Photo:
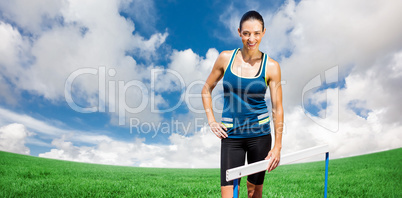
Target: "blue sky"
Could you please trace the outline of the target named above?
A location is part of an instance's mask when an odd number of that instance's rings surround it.
[[[60,159],[98,163],[139,166],[176,167],[219,167],[219,140],[209,133],[202,107],[201,100],[197,95],[209,73],[216,58],[221,51],[242,47],[236,32],[240,17],[246,11],[255,9],[263,15],[267,32],[259,48],[281,64],[283,82],[286,131],[283,140],[284,153],[324,143],[329,144],[336,158],[401,147],[402,137],[397,131],[402,128],[402,124],[397,118],[402,108],[398,102],[401,97],[399,85],[402,81],[402,44],[399,12],[388,11],[395,9],[397,2],[374,4],[322,1],[203,1],[144,1],[140,0],[90,1],[54,1],[44,0],[32,2],[18,1],[0,3],[0,150]],[[82,107],[96,107],[104,103],[106,110],[84,113],[74,110],[66,96],[66,84],[74,72],[81,74],[73,81],[71,94],[75,103]],[[222,105],[221,86],[214,91],[216,109],[215,116],[220,119],[219,109]],[[139,107],[145,102],[144,108],[139,112],[119,112],[124,102],[127,108]],[[163,113],[152,110],[152,106],[160,111],[174,106],[180,104],[172,110]],[[130,119],[136,123],[137,127],[130,126]],[[95,71],[92,75],[82,71]],[[103,83],[105,92],[100,91]],[[267,94],[267,104],[271,103]],[[131,83],[132,87],[123,87]]]

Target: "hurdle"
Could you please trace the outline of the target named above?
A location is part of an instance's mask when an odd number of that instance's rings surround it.
[[[226,170],[226,181],[230,181],[234,180],[233,195],[234,198],[239,198],[239,178],[249,175],[267,170],[270,159],[268,159],[238,167]],[[327,197],[328,173],[329,153],[329,148],[327,144],[318,146],[299,151],[281,156],[279,165],[287,164],[296,161],[300,160],[316,155],[320,154],[325,153],[325,174],[324,197]]]

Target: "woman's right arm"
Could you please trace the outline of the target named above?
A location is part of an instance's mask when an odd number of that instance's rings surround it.
[[[216,85],[222,78],[224,74],[225,68],[230,58],[231,52],[229,51],[223,51],[218,57],[213,67],[211,72],[206,81],[201,92],[203,105],[205,110],[208,121],[209,127],[210,125],[211,130],[218,138],[222,139],[227,137],[227,135],[225,131],[228,129],[221,123],[216,122],[213,112],[212,105],[212,96],[211,94]]]

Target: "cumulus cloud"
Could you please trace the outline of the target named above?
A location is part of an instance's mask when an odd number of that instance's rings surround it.
[[[30,150],[29,148],[25,146],[26,138],[29,136],[33,135],[33,133],[28,131],[24,125],[16,123],[15,123],[0,127],[0,150],[5,151],[29,155],[30,154]]]
[[[59,126],[51,124],[52,120],[47,120],[45,121],[37,119],[25,114],[20,114],[10,111],[6,109],[0,108],[0,126],[6,126],[12,123],[18,122],[22,126],[29,129],[37,135],[31,136],[27,139],[27,143],[40,146],[44,145],[49,146],[49,145],[41,140],[42,139],[56,139],[63,136],[68,137],[72,140],[76,142],[87,144],[96,144],[102,141],[109,141],[112,139],[105,135],[93,133],[87,131],[83,131],[71,129],[63,129],[62,126],[66,126],[63,123]],[[35,137],[40,135],[40,139]]]
[[[288,153],[322,144],[328,144],[330,147],[331,158],[335,158],[344,157],[397,148],[401,147],[402,134],[398,132],[402,129],[402,125],[386,124],[379,119],[384,116],[384,109],[373,109],[367,113],[367,117],[363,117],[350,108],[348,104],[349,100],[339,100],[339,103],[331,102],[337,98],[325,98],[326,92],[334,92],[338,90],[330,88],[319,92],[311,96],[320,103],[327,102],[327,107],[319,109],[319,115],[323,118],[317,119],[310,119],[316,116],[306,116],[306,110],[299,106],[286,114],[287,121],[283,137],[283,153]],[[355,89],[349,85],[353,77],[348,77],[346,85],[350,89],[345,89],[339,90],[341,96],[348,96],[347,92]],[[324,123],[325,118],[332,126],[337,125],[336,130],[330,130],[327,123]],[[316,156],[310,160],[319,159],[323,159],[323,156]],[[338,119],[328,119],[328,117],[333,117],[335,112]],[[329,111],[337,107],[337,112]]]
[[[58,22],[60,15],[59,13],[62,7],[65,2],[60,0],[40,0],[36,1],[22,0],[17,0],[13,1],[4,1],[0,2],[0,8],[2,12],[1,16],[4,20],[16,22],[21,28],[25,30],[24,33],[33,33],[38,34],[52,25]]]
[[[17,29],[9,24],[0,21],[0,70],[1,68],[0,77],[0,98],[8,104],[12,104],[13,105],[17,104],[18,90],[14,89],[10,85],[10,81],[18,77],[18,73],[22,73],[23,68],[19,67],[19,65],[23,65],[27,62],[29,55],[28,51],[29,47],[29,44],[27,40],[21,36]]]
[[[65,99],[65,86],[72,74],[76,74],[76,78],[71,78],[71,86],[67,94],[71,94],[73,102],[80,107],[100,107],[95,109],[101,112],[107,111],[111,114],[113,122],[115,116],[121,117],[121,112],[116,109],[123,107],[137,107],[145,100],[149,101],[149,95],[143,98],[134,96],[143,94],[136,84],[128,86],[132,81],[141,82],[141,86],[150,91],[150,74],[146,66],[136,61],[129,53],[135,52],[144,57],[153,57],[160,46],[164,43],[168,33],[161,33],[157,32],[147,39],[134,31],[134,22],[120,15],[121,4],[127,4],[129,1],[109,1],[100,3],[96,1],[55,1],[51,3],[44,1],[32,3],[20,0],[11,2],[1,2],[0,9],[4,11],[0,25],[0,48],[1,52],[0,59],[1,74],[9,83],[13,89],[27,91],[33,94],[39,95],[51,101],[60,101]],[[124,119],[135,116],[140,117],[145,121],[157,121],[161,119],[160,115],[151,113],[149,108],[139,112],[125,114]],[[157,105],[164,102],[160,97],[155,101]],[[6,97],[7,93],[1,92],[2,97]],[[7,87],[1,86],[2,90],[7,90]],[[126,101],[126,97],[133,99]],[[33,10],[25,12],[28,8]],[[120,86],[119,81],[124,82]],[[35,4],[31,7],[25,6]],[[111,97],[100,97],[103,95]]]
[[[10,89],[12,88],[7,85],[8,82],[1,76],[0,77],[0,91],[2,94],[0,96],[0,100],[1,100],[7,103],[5,104],[10,104],[14,106],[15,104],[16,106],[17,102],[15,99],[16,98],[18,93],[17,94],[16,90]]]
[[[27,41],[23,38],[17,29],[11,25],[0,21],[0,34],[2,41],[0,45],[0,65],[2,69],[7,70],[11,70],[12,68],[5,67],[8,65],[15,66],[21,63],[21,59],[27,59],[24,56],[28,47]]]
[[[216,49],[212,48],[206,52],[205,58],[196,54],[190,49],[182,51],[174,51],[171,57],[171,62],[168,68],[179,73],[180,77],[181,83],[185,85],[186,89],[185,95],[186,103],[192,113],[200,112],[196,110],[203,110],[202,102],[200,93],[204,84],[206,79],[211,71],[215,61],[220,53]],[[222,85],[217,85],[215,93],[219,93],[222,89]]]
[[[135,46],[138,48],[134,49],[133,49],[131,53],[136,54],[136,57],[141,57],[149,61],[150,60],[156,56],[156,51],[165,41],[168,34],[166,31],[164,34],[160,33],[154,34],[147,40],[138,34],[134,35],[134,39],[133,39],[136,44]]]
[[[205,113],[202,102],[201,93],[202,88],[207,78],[211,71],[215,61],[219,55],[219,53],[215,48],[210,48],[204,56],[199,55],[195,53],[190,49],[180,51],[174,50],[170,57],[170,62],[166,69],[162,68],[155,73],[156,84],[155,85],[155,90],[161,92],[169,91],[179,94],[179,99],[172,105],[160,109],[174,109],[175,104],[177,108],[184,106],[189,110],[188,113],[175,115],[177,119],[184,123],[188,123],[192,125],[196,125],[196,119],[205,119]],[[223,102],[222,97],[223,91],[221,81],[215,88],[212,94],[213,96],[213,104],[217,111],[216,118],[220,118],[219,109],[223,109]]]

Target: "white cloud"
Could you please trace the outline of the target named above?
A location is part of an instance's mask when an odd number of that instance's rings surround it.
[[[205,58],[200,56],[196,54],[190,49],[182,51],[174,51],[171,57],[171,62],[168,68],[176,71],[182,75],[185,85],[188,86],[192,82],[199,80],[205,80],[205,77],[208,76],[213,66],[213,65],[219,54],[218,50],[212,48],[207,51]]]
[[[337,158],[363,154],[384,150],[398,148],[402,146],[402,135],[399,131],[402,129],[402,125],[386,124],[379,119],[384,116],[384,109],[376,109],[369,112],[366,119],[355,113],[348,105],[349,100],[339,100],[339,106],[335,103],[329,102],[327,108],[321,109],[320,115],[325,115],[323,119],[331,117],[334,112],[328,110],[335,108],[339,108],[339,122],[335,119],[327,121],[334,125],[338,125],[339,129],[335,131],[329,129],[321,122],[315,122],[307,117],[303,109],[297,106],[286,114],[286,129],[283,138],[283,153],[289,153],[318,145],[327,144],[330,146],[330,152],[331,158]],[[336,89],[328,89],[319,92],[313,95],[318,102],[325,102],[327,99],[324,93],[334,91]],[[340,92],[340,98],[348,97],[349,89],[342,89]],[[322,155],[311,159],[323,159]],[[348,79],[354,77],[347,77],[347,81],[350,82]],[[329,98],[330,101],[335,98]]]
[[[19,90],[15,89],[9,85],[13,81],[17,78],[19,78],[19,74],[23,72],[23,67],[19,66],[25,64],[29,58],[29,53],[27,53],[29,46],[29,42],[21,36],[18,30],[9,24],[0,21],[0,98],[8,104],[14,105],[18,104],[18,100]]]
[[[12,123],[19,123],[23,126],[34,132],[38,135],[43,139],[51,139],[58,138],[62,136],[68,137],[76,142],[84,143],[89,144],[96,144],[102,141],[111,141],[112,139],[105,135],[92,133],[91,132],[69,129],[71,130],[61,128],[60,126],[56,126],[49,124],[50,120],[45,121],[39,120],[28,115],[15,113],[6,109],[0,108],[0,126],[8,125]],[[43,141],[35,138],[35,136],[33,136],[28,139],[29,143],[42,146],[44,145]]]
[[[188,97],[192,94],[197,97],[188,98],[189,104],[196,109],[200,109],[200,104],[202,108],[201,95],[200,96],[201,91],[206,79],[211,71],[215,61],[220,53],[216,49],[212,48],[206,52],[205,58],[196,54],[190,49],[182,51],[174,51],[171,57],[171,62],[169,65],[168,69],[175,71],[180,75],[181,82],[176,82],[177,84],[180,83],[184,85],[188,94],[184,96]],[[221,85],[216,86],[217,90],[221,90]]]
[[[154,34],[147,40],[138,34],[134,35],[133,41],[137,44],[135,46],[136,48],[132,50],[132,53],[136,55],[136,57],[141,57],[149,61],[157,55],[156,51],[165,41],[168,35],[167,31],[163,34],[160,33]]]
[[[59,0],[39,0],[35,1],[25,0],[16,0],[14,1],[4,1],[0,2],[0,9],[2,12],[2,16],[7,20],[14,21],[18,26],[22,28],[27,32],[31,32],[35,34],[39,33],[50,26],[57,22],[57,18],[62,7],[66,2]]]
[[[0,21],[0,37],[2,42],[0,42],[0,67],[5,70],[8,70],[12,68],[8,68],[4,66],[11,65],[13,66],[19,63],[19,59],[25,57],[21,55],[24,54],[27,47],[26,41],[25,41],[16,28],[15,28],[9,24]]]
[[[0,150],[5,151],[23,154],[30,154],[30,149],[24,145],[27,137],[33,135],[33,133],[29,132],[25,127],[24,125],[16,123],[14,123],[1,127],[0,128]]]
[[[170,62],[166,70],[161,71],[157,73],[157,82],[155,85],[155,91],[179,91],[183,88],[189,87],[191,83],[197,83],[197,81],[205,81],[207,77],[212,69],[213,65],[219,54],[218,50],[212,48],[207,51],[205,58],[195,53],[190,49],[185,50],[181,51],[174,50],[170,57]]]
[[[13,112],[6,109],[0,108],[0,118],[1,124],[9,124],[15,122],[17,122],[29,127],[30,128],[36,131],[40,131],[42,133],[49,135],[53,135],[57,136],[58,135],[64,134],[67,132],[66,131],[47,124],[47,123],[40,120],[35,119],[30,116]]]
[[[213,67],[214,63],[219,55],[219,53],[215,48],[210,48],[204,57],[195,53],[190,49],[180,51],[174,50],[170,57],[171,62],[170,62],[166,70],[162,70],[165,72],[158,72],[156,78],[155,90],[160,91],[175,91],[181,94],[181,99],[174,104],[185,104],[189,111],[189,113],[179,118],[194,123],[196,118],[203,117],[205,116],[201,95],[201,91],[204,84]],[[217,109],[221,109],[223,105],[223,101],[215,97],[220,97],[223,91],[221,81],[215,88],[212,94],[215,99],[213,101]],[[217,113],[216,118],[220,117]]]
[[[10,104],[14,106],[15,105],[17,104],[17,100],[15,100],[17,96],[17,95],[16,91],[11,89],[8,85],[7,83],[8,83],[1,75],[0,78],[0,92],[3,94],[0,94],[0,100],[4,101],[6,104]]]
[[[0,3],[0,10],[4,11],[5,21],[0,21],[0,69],[0,74],[10,81],[10,87],[3,84],[0,88],[4,90],[23,90],[41,96],[53,102],[58,102],[65,99],[64,90],[66,81],[71,74],[84,68],[92,68],[97,74],[80,74],[73,82],[72,92],[73,100],[81,107],[96,106],[100,103],[106,103],[106,110],[115,108],[116,112],[110,111],[112,123],[117,125],[115,117],[120,115],[118,109],[125,106],[119,102],[126,102],[129,107],[137,107],[143,102],[141,97],[136,96],[143,94],[134,86],[127,88],[124,93],[119,92],[119,80],[126,84],[134,80],[144,82],[145,87],[150,91],[150,73],[147,67],[126,54],[135,52],[138,56],[148,59],[155,57],[156,51],[165,41],[168,34],[156,32],[147,39],[134,30],[134,23],[120,15],[120,9],[125,9],[124,5],[134,5],[132,1],[80,1],[72,0],[60,2],[56,1],[52,2],[42,1],[35,2],[18,0],[18,1]],[[138,113],[127,113],[124,119],[132,117],[141,117],[142,121],[152,121],[157,122],[161,120],[161,115],[151,112],[149,107]],[[152,10],[153,3],[143,1],[142,7]],[[103,92],[106,96],[117,95],[116,100],[110,100],[108,96],[103,99],[98,97]],[[156,97],[156,105],[164,103],[163,97]],[[7,98],[11,93],[1,92],[2,98]],[[115,69],[115,75],[109,75],[111,69]],[[109,87],[111,81],[116,84],[113,88]],[[106,73],[101,73],[100,67],[104,67]],[[149,103],[149,95],[143,98]],[[106,90],[100,90],[103,85]]]

